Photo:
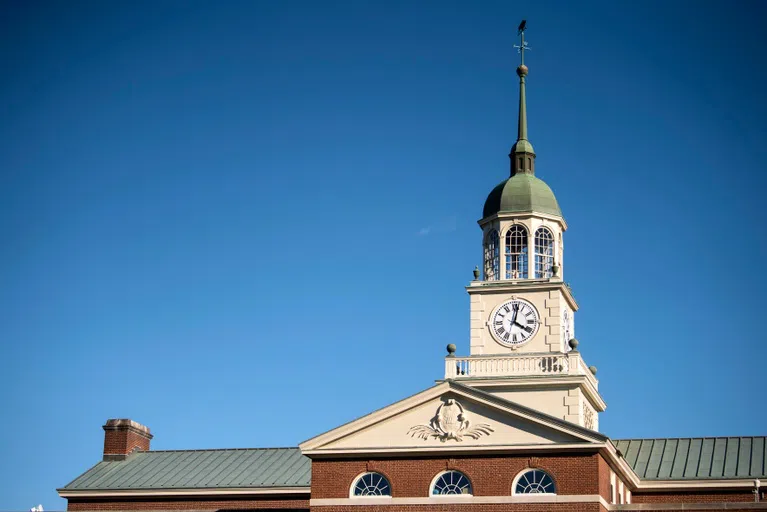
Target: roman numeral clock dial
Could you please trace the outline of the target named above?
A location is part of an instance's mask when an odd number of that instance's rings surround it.
[[[520,299],[512,299],[501,304],[493,312],[488,323],[492,335],[499,343],[514,348],[518,347],[531,340],[538,330],[539,324],[538,314],[534,306],[526,300]]]

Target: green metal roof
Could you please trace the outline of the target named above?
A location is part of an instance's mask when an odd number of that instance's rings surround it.
[[[101,461],[60,490],[192,489],[310,487],[311,461],[296,448],[265,448],[260,449],[185,450],[137,452],[122,461]],[[765,437],[729,437],[716,438],[631,439],[613,441],[625,459],[641,479],[650,480],[767,478],[767,442]]]
[[[499,184],[491,191],[486,200],[483,210],[483,218],[498,213],[506,213],[531,212],[548,214],[563,217],[557,201],[550,187],[543,181],[531,174],[520,172]]]
[[[718,437],[712,438],[631,439],[627,440],[615,440],[614,443],[640,478],[650,480],[709,479],[767,478],[767,445],[765,437]]]
[[[309,487],[311,464],[309,459],[301,454],[298,448],[267,448],[263,449],[237,449],[136,452],[123,461],[102,461],[65,486],[62,490],[94,490],[232,488]]]

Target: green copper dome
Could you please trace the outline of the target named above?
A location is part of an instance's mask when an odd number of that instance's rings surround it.
[[[563,217],[557,201],[550,187],[544,182],[531,174],[523,173],[518,173],[497,185],[491,192],[486,200],[483,211],[483,218],[498,213],[511,213],[530,212],[548,214]]]

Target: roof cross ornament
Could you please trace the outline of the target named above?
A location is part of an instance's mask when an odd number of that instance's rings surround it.
[[[524,32],[526,28],[526,20],[522,20],[518,28],[518,34],[520,37],[520,45],[514,45],[514,49],[516,47],[521,56],[521,65],[524,65],[524,52],[531,49],[528,44],[524,37]]]

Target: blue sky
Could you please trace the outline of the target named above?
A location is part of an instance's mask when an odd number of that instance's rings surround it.
[[[586,361],[599,367],[600,389],[608,405],[600,426],[611,437],[767,435],[764,402],[767,337],[764,327],[767,239],[763,201],[767,152],[764,2],[748,2],[197,2],[182,2],[14,2],[0,6],[0,224],[5,242],[0,246],[0,509],[65,508],[55,491],[100,459],[105,419],[129,416],[153,429],[155,449],[289,446],[429,386],[442,375],[445,344],[452,342],[468,354],[468,297],[464,288],[481,256],[478,219],[486,194],[509,173],[507,155],[516,135],[516,26],[526,17],[530,44],[528,90],[529,133],[538,155],[536,173],[554,189],[567,220],[565,276],[580,303],[575,329]]]

